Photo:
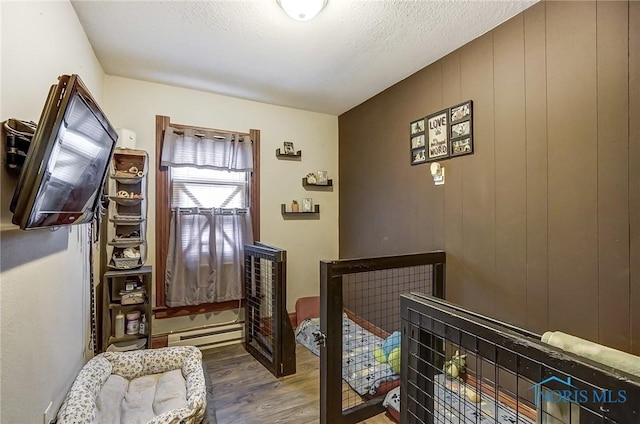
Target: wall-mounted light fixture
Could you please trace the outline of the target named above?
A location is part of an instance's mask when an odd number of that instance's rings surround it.
[[[437,162],[433,162],[430,166],[431,175],[432,175],[434,182],[435,185],[443,185],[445,181],[445,169]]]
[[[292,19],[300,21],[308,21],[315,17],[326,5],[328,0],[276,0],[278,4]]]

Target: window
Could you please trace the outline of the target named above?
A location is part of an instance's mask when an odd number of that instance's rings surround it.
[[[237,301],[174,308],[166,307],[166,294],[165,279],[170,237],[171,213],[177,208],[192,210],[198,208],[197,213],[209,211],[213,208],[222,208],[222,211],[250,209],[254,240],[259,240],[259,145],[260,131],[254,130],[242,136],[251,138],[254,161],[252,171],[232,171],[197,168],[188,166],[160,166],[165,128],[170,127],[189,130],[221,131],[200,128],[171,123],[168,117],[156,116],[156,161],[157,165],[156,173],[156,318],[160,318],[192,314],[237,307]],[[194,225],[188,230],[182,222],[180,227],[186,229],[180,235],[182,239],[199,240],[200,248],[181,248],[189,258],[197,263],[202,263],[202,257],[208,255],[209,237],[208,227],[198,227]],[[227,248],[235,242],[232,229],[225,215],[215,227],[222,227],[224,236],[216,239],[216,251],[221,252],[231,251]],[[234,261],[238,258],[229,257],[225,252],[223,262]]]
[[[249,205],[248,191],[250,178],[250,173],[246,172],[226,171],[188,167],[170,167],[171,187],[171,203],[172,211],[176,208],[200,208],[207,210],[213,208],[223,208],[246,209]],[[197,235],[193,233],[194,227],[185,223],[182,230],[183,245],[191,247],[184,253],[193,260],[197,257],[209,257],[209,231],[200,231],[200,245],[189,244],[187,240],[191,240]],[[218,250],[224,252],[224,263],[231,263],[234,259],[230,253],[235,242],[236,233],[230,220],[226,220],[222,225],[224,234],[222,238],[217,240]]]
[[[187,208],[245,208],[249,206],[248,191],[250,173],[244,172],[225,171],[187,167],[172,167],[170,171],[172,184],[172,199],[171,204],[172,208],[178,207]]]

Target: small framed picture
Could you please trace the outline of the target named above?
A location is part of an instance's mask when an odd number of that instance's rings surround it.
[[[286,154],[291,155],[295,155],[295,151],[294,147],[293,142],[289,142],[285,141],[284,144],[284,149],[283,153]]]
[[[317,171],[316,174],[316,184],[321,185],[327,185],[328,183],[328,172],[326,171]]]
[[[474,153],[473,127],[472,100],[467,101],[450,108],[450,128],[449,132],[450,136],[450,156],[452,157],[470,154]]]
[[[427,131],[427,155],[429,161],[438,160],[449,156],[448,131],[448,109],[444,109],[426,117]]]
[[[411,148],[413,149],[426,146],[425,145],[425,134],[422,134],[411,137]]]
[[[422,133],[425,131],[425,125],[424,127],[425,122],[423,118],[416,121],[411,122],[410,127],[410,135],[414,135]]]
[[[472,112],[472,101],[470,100],[450,108],[450,123],[454,123],[461,120],[470,119]]]
[[[313,202],[312,198],[303,198],[302,201],[301,208],[301,212],[313,212]]]
[[[411,165],[416,165],[421,163],[425,163],[427,159],[426,156],[426,150],[423,146],[423,148],[415,149],[411,151]]]
[[[457,138],[467,136],[471,134],[471,121],[467,120],[463,121],[451,125],[451,138]]]
[[[451,151],[450,153],[452,157],[464,155],[473,153],[473,139],[470,135],[469,137],[456,139],[451,141]]]

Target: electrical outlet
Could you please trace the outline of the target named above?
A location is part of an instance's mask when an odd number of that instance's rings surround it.
[[[43,424],[49,424],[54,421],[55,416],[55,412],[54,410],[52,401],[50,401],[48,405],[43,414]]]

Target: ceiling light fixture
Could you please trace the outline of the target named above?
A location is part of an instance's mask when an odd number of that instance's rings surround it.
[[[315,17],[327,4],[327,0],[276,0],[279,5],[292,19],[300,21],[308,21]]]

